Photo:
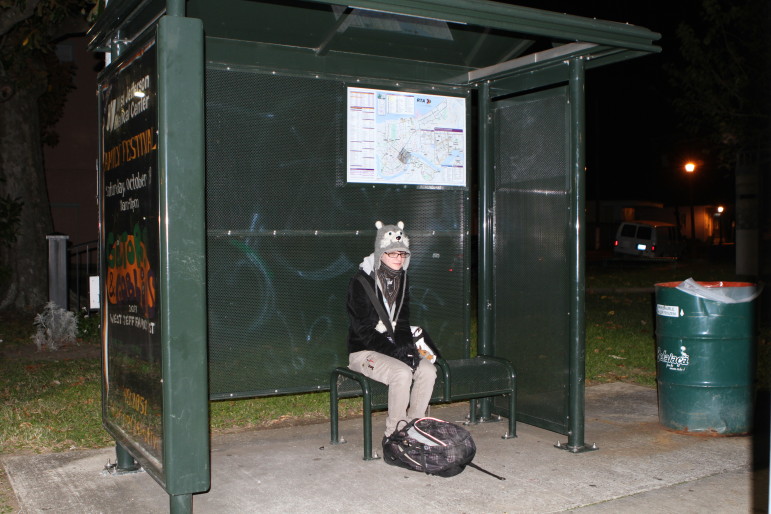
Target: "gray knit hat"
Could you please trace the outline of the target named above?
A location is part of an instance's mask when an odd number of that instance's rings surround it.
[[[404,232],[404,224],[401,220],[395,225],[385,225],[380,221],[376,221],[375,225],[378,229],[375,242],[374,261],[374,269],[377,270],[380,266],[382,254],[388,252],[402,251],[408,253],[403,262],[403,269],[407,270],[410,260],[409,239]]]

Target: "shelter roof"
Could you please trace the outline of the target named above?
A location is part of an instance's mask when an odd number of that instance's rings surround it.
[[[289,55],[300,55],[300,67],[316,67],[313,63],[343,58],[375,62],[386,60],[421,65],[431,69],[451,70],[456,83],[469,84],[544,67],[578,56],[587,60],[587,68],[660,51],[654,43],[661,36],[645,28],[622,23],[587,18],[485,0],[356,0],[343,4],[319,0],[188,0],[185,4],[187,16],[203,19],[206,39],[256,44]],[[130,42],[167,10],[167,2],[162,0],[112,0],[90,31],[92,51],[107,51],[117,41]]]

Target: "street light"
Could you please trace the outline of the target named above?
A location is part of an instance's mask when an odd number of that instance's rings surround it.
[[[693,188],[693,184],[694,180],[693,177],[696,169],[696,165],[693,161],[688,161],[684,166],[685,172],[691,177],[689,181],[690,205],[691,231],[691,235],[692,239],[696,240],[695,233],[695,222],[694,207]]]

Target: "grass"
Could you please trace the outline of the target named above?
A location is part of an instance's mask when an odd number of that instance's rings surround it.
[[[621,293],[609,295],[588,295],[587,301],[586,348],[586,377],[589,382],[602,382],[625,381],[651,387],[655,385],[655,363],[653,358],[655,350],[654,325],[650,294],[626,294]]]
[[[289,424],[298,424],[314,422],[327,419],[329,411],[329,392],[303,394],[241,400],[210,402],[210,425],[213,433],[223,433],[245,429],[266,428]],[[361,414],[361,400],[354,398],[340,400],[339,412],[340,418]]]
[[[31,361],[3,367],[0,383],[0,398],[2,405],[0,412],[0,425],[2,433],[0,437],[0,453],[10,453],[20,451],[47,452],[88,448],[110,445],[111,439],[101,426],[100,375],[99,362],[91,359],[73,359],[58,361]]]

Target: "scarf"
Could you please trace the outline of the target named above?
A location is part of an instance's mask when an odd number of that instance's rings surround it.
[[[388,303],[389,308],[393,309],[401,284],[403,275],[403,270],[393,270],[383,263],[382,262],[376,273],[384,296]]]

